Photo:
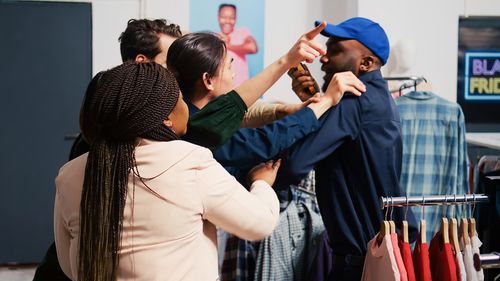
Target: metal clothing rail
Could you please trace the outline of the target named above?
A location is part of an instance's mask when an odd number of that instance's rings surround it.
[[[414,80],[412,81],[422,80],[426,82],[428,81],[422,76],[403,76],[401,77],[384,77],[385,80],[400,80],[398,81],[405,80]]]
[[[493,253],[486,254],[474,255],[474,265],[477,271],[478,270],[479,270],[478,266],[480,265],[481,267],[486,269],[489,268],[500,268],[500,253],[496,252],[491,252]]]
[[[448,205],[469,204],[484,203],[489,201],[488,196],[481,194],[464,194],[460,195],[440,195],[418,196],[394,197],[381,197],[381,208],[383,209],[389,207],[418,206],[439,205]]]
[[[417,85],[421,83],[422,82],[427,82],[426,78],[422,76],[403,76],[399,77],[384,77],[385,80],[390,81],[390,80],[395,81],[408,81],[401,84],[399,88],[400,95],[401,95],[401,91],[408,88],[413,87],[416,92],[417,88]]]

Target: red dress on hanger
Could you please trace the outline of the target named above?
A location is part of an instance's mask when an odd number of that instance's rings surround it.
[[[421,242],[420,235],[415,244],[413,255],[413,263],[416,281],[432,281],[432,279],[430,267],[429,252],[427,244]]]
[[[450,243],[444,243],[441,233],[437,233],[432,240],[430,246],[429,250],[430,256],[430,264],[432,276],[435,280],[444,281],[458,281],[456,266],[454,257]]]
[[[416,279],[413,262],[410,244],[409,243],[405,243],[402,237],[400,235],[398,242],[399,242],[399,246],[406,271],[407,273],[408,281],[416,281]]]

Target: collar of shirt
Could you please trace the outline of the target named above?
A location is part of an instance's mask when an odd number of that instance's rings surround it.
[[[380,69],[376,69],[378,70],[375,70],[361,74],[358,78],[363,82],[365,82],[373,80],[383,80],[385,81],[382,76]]]
[[[184,97],[184,101],[185,101],[188,107],[189,112],[189,116],[192,116],[193,115],[199,111],[201,110],[195,106],[195,105],[191,103],[187,97]]]

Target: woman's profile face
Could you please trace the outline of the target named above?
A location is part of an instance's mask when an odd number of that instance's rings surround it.
[[[222,59],[218,71],[217,75],[212,78],[214,85],[214,89],[212,94],[216,97],[227,93],[233,89],[233,81],[235,74],[232,68],[232,63],[233,59],[231,55],[227,54]]]
[[[182,93],[181,92],[177,101],[176,105],[173,110],[168,117],[168,121],[172,122],[171,123],[171,129],[180,137],[186,134],[187,130],[187,124],[189,117],[189,112],[188,107],[185,101],[184,101]]]

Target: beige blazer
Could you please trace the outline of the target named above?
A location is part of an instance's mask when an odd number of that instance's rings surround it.
[[[143,183],[131,174],[129,178],[129,186],[124,216],[121,246],[119,251],[120,261],[118,271],[118,280],[163,280],[214,280],[218,279],[216,225],[246,240],[259,240],[271,234],[278,221],[279,211],[279,202],[272,188],[264,181],[255,181],[249,192],[242,186],[216,162],[208,149],[183,141],[158,142],[143,140],[135,150],[135,154],[139,173],[144,178],[155,178],[145,183],[161,196],[159,197],[147,190]],[[72,280],[76,280],[79,227],[79,208],[87,153],[63,165],[56,179],[56,193],[54,213],[54,230],[58,259],[63,270]]]

